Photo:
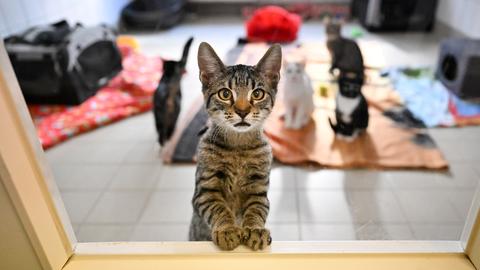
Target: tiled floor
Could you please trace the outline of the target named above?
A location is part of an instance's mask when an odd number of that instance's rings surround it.
[[[282,166],[277,166],[272,170],[270,195],[271,207],[268,224],[275,240],[362,240],[385,239],[458,240],[480,177],[480,170],[478,166],[480,159],[480,128],[462,128],[458,129],[432,129],[431,133],[451,164],[450,173],[438,173],[414,171],[331,170]],[[173,166],[163,165],[160,160],[152,113],[146,113],[74,138],[46,152],[79,241],[181,241],[187,239],[188,225],[192,210],[190,204],[194,183],[194,166],[181,165]],[[138,36],[143,51],[151,55],[178,58],[184,41],[192,34],[196,37],[188,63],[188,73],[183,80],[184,108],[201,92],[195,58],[199,41],[209,41],[220,55],[224,55],[244,32],[241,21],[233,19],[187,23],[168,31],[155,34]],[[436,46],[441,35],[403,34],[378,36],[365,33],[364,40],[384,40],[384,47],[379,53],[379,60],[394,65],[435,65],[438,51]],[[303,27],[299,37],[301,41],[322,40],[323,29],[320,23],[307,23]]]

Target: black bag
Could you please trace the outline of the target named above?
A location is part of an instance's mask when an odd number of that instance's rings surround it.
[[[85,27],[78,24],[72,28],[64,21],[50,25],[30,28],[20,35],[10,37],[5,40],[5,45],[21,88],[27,103],[54,104],[63,104],[74,105],[79,104],[89,97],[95,94],[98,89],[104,85],[121,70],[121,56],[115,42],[116,35],[113,30],[105,26]]]
[[[359,19],[360,23],[368,30],[373,32],[392,31],[424,31],[429,32],[433,30],[435,22],[436,9],[438,0],[380,0],[376,1],[370,0],[354,0],[351,5],[352,7],[352,14]]]

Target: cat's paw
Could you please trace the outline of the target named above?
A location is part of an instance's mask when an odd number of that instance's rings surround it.
[[[243,229],[243,243],[247,246],[254,250],[262,249],[271,244],[272,239],[269,230],[265,228],[248,228],[248,227]]]
[[[224,227],[218,228],[212,231],[212,239],[215,244],[223,250],[232,250],[234,249],[241,244],[242,237],[242,233],[243,233],[241,228],[236,226],[228,226]]]

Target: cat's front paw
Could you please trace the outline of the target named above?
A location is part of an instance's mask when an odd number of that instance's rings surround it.
[[[212,239],[215,244],[219,247],[224,250],[232,250],[234,249],[241,244],[242,236],[242,230],[240,227],[234,226],[228,226],[224,227],[218,228],[212,231]]]
[[[247,246],[254,250],[262,249],[271,244],[272,239],[269,230],[265,228],[248,228],[248,227],[243,229],[243,243]]]

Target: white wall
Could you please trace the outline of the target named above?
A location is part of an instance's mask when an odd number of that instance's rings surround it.
[[[31,26],[40,24],[51,23],[66,17],[70,23],[81,22],[87,25],[103,23],[115,24],[118,18],[121,8],[130,0],[0,0],[0,36],[4,37],[7,35],[21,31]]]
[[[439,0],[439,5],[437,11],[437,20],[439,20],[446,24],[452,28],[468,36],[474,38],[480,38],[480,0]]]

